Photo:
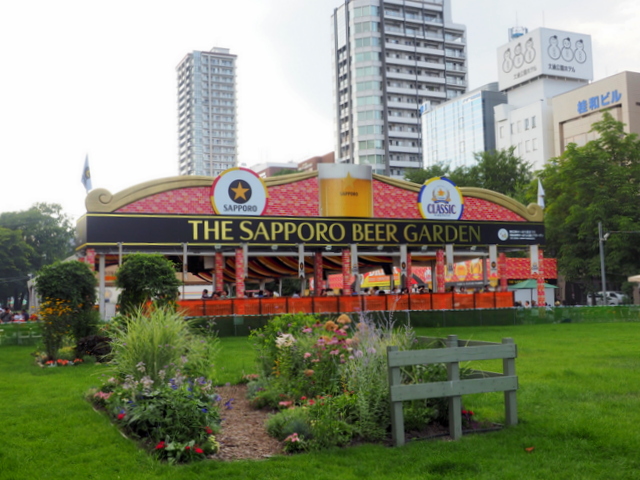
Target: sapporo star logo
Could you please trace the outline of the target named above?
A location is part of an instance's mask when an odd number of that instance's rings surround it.
[[[249,201],[251,197],[251,188],[249,184],[241,180],[236,181],[238,182],[232,182],[229,188],[229,196],[234,202],[239,204],[243,204]]]

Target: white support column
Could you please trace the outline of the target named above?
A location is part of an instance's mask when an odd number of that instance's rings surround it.
[[[101,319],[104,320],[106,319],[105,292],[105,275],[106,267],[105,254],[99,254],[99,311]]]

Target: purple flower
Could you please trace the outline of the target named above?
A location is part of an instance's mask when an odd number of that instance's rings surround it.
[[[231,409],[234,407],[231,405],[234,400],[234,398],[230,398],[227,402],[224,403],[224,407],[227,409]]]

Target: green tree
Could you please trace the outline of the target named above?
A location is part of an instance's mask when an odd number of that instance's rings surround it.
[[[28,274],[36,271],[43,266],[68,257],[73,251],[74,229],[69,218],[63,213],[60,205],[43,203],[37,203],[28,210],[17,212],[6,212],[0,213],[0,228],[5,228],[19,233],[23,241],[32,248],[27,269],[21,272],[21,280],[12,282],[11,290],[8,294],[0,288],[3,297],[10,296],[14,298],[14,308],[21,308],[23,300],[27,294],[27,286]],[[4,275],[0,277],[0,282],[6,277]]]
[[[514,147],[509,149],[487,152],[479,152],[474,154],[476,164],[470,167],[459,167],[453,170],[446,165],[440,163],[424,169],[410,169],[405,174],[405,180],[420,184],[431,178],[445,176],[454,182],[458,186],[483,188],[501,193],[521,201],[525,200],[525,192],[532,179],[531,166],[521,158],[514,155]]]
[[[638,208],[638,200],[640,181],[640,141],[637,135],[624,133],[624,124],[614,120],[610,113],[605,113],[602,120],[593,124],[592,130],[598,134],[598,138],[581,147],[571,143],[559,158],[552,159],[540,174],[545,190],[545,221],[548,256],[557,256],[559,269],[569,281],[582,283],[588,291],[599,290],[600,266],[598,228],[598,222],[602,222],[604,231],[640,231],[640,212]],[[637,234],[615,233],[606,243],[606,263],[608,279],[617,286],[624,284],[627,276],[638,273],[640,266],[640,242]]]
[[[0,214],[0,226],[15,231],[21,231],[25,242],[35,250],[36,256],[33,261],[33,266],[36,271],[43,266],[66,258],[73,253],[74,246],[73,242],[75,230],[69,217],[62,212],[62,208],[59,204],[37,203],[28,210],[17,212],[5,212]]]
[[[0,304],[16,309],[22,308],[28,274],[32,267],[32,263],[36,254],[33,248],[24,241],[20,232],[0,227]],[[9,305],[10,297],[14,300],[13,305]]]
[[[37,274],[36,283],[39,295],[43,298],[61,300],[68,303],[73,312],[92,310],[96,302],[96,289],[97,281],[94,274],[87,264],[77,261],[69,261],[67,262],[58,262],[43,267]]]
[[[291,175],[289,174],[301,173],[297,170],[295,169],[291,169],[285,168],[283,169],[282,169],[273,174],[272,177],[278,176]]]
[[[172,262],[160,254],[134,254],[126,257],[116,276],[116,285],[123,290],[120,297],[120,309],[125,314],[130,314],[144,305],[147,301],[151,301],[161,306],[174,304],[179,292],[178,288],[181,283],[176,277],[176,271]]]
[[[94,274],[87,264],[77,261],[67,261],[44,266],[38,273],[36,280],[37,291],[43,300],[41,312],[44,321],[43,328],[43,339],[48,357],[52,359],[56,358],[58,350],[62,344],[63,338],[67,335],[71,335],[77,343],[82,338],[96,333],[99,314],[94,309],[96,301],[96,286],[97,282]]]
[[[474,154],[477,163],[467,169],[464,186],[478,187],[498,192],[520,201],[524,201],[525,192],[533,177],[530,164],[514,154],[515,146],[508,149],[488,152],[479,152]]]
[[[441,163],[439,163],[429,167],[425,169],[406,169],[404,175],[404,179],[413,183],[422,184],[431,178],[444,176],[448,178],[449,172],[449,167]]]

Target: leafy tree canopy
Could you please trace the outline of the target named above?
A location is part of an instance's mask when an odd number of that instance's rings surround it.
[[[0,304],[9,306],[15,309],[21,308],[21,300],[20,295],[25,285],[28,278],[28,272],[31,271],[33,261],[36,255],[34,249],[24,241],[20,232],[0,227]],[[13,306],[9,305],[8,303],[10,296],[15,299]]]
[[[74,228],[69,217],[62,212],[62,208],[59,204],[37,203],[28,210],[16,212],[5,212],[0,214],[0,226],[15,231],[21,231],[24,241],[34,249],[36,253],[32,262],[33,267],[36,271],[43,266],[68,257],[73,252]]]
[[[624,133],[624,124],[614,120],[610,113],[605,113],[602,120],[593,124],[592,129],[600,137],[580,147],[575,144],[569,144],[565,152],[558,158],[552,159],[540,174],[545,190],[545,220],[548,255],[557,257],[559,268],[568,280],[583,283],[588,291],[599,290],[600,267],[598,222],[602,222],[604,232],[635,232],[633,233],[613,233],[605,244],[607,276],[614,285],[619,286],[626,282],[626,276],[640,273],[640,212],[638,205],[640,178],[640,141],[637,135]]]
[[[97,281],[94,274],[87,264],[77,261],[69,261],[67,262],[58,262],[43,267],[38,273],[36,280],[38,292],[43,299],[51,299],[68,301],[71,309],[76,312],[92,310],[96,301],[96,287]]]
[[[445,176],[453,181],[456,185],[468,187],[478,187],[498,192],[523,202],[526,197],[526,190],[533,178],[530,164],[514,154],[514,147],[507,150],[501,150],[489,152],[481,152],[474,154],[477,163],[469,167],[461,167],[451,170],[448,165],[437,164],[425,169],[417,169],[406,171],[405,176],[406,180],[421,184],[430,178],[438,176]]]
[[[300,173],[299,171],[295,169],[291,169],[285,168],[286,169],[282,169],[273,174],[272,176],[280,176],[292,174],[296,173]]]
[[[149,301],[153,301],[160,305],[169,305],[174,303],[178,295],[180,282],[176,277],[176,272],[172,262],[160,254],[134,254],[126,257],[122,265],[116,273],[116,285],[123,290],[119,298],[121,311],[126,314],[131,313]]]

